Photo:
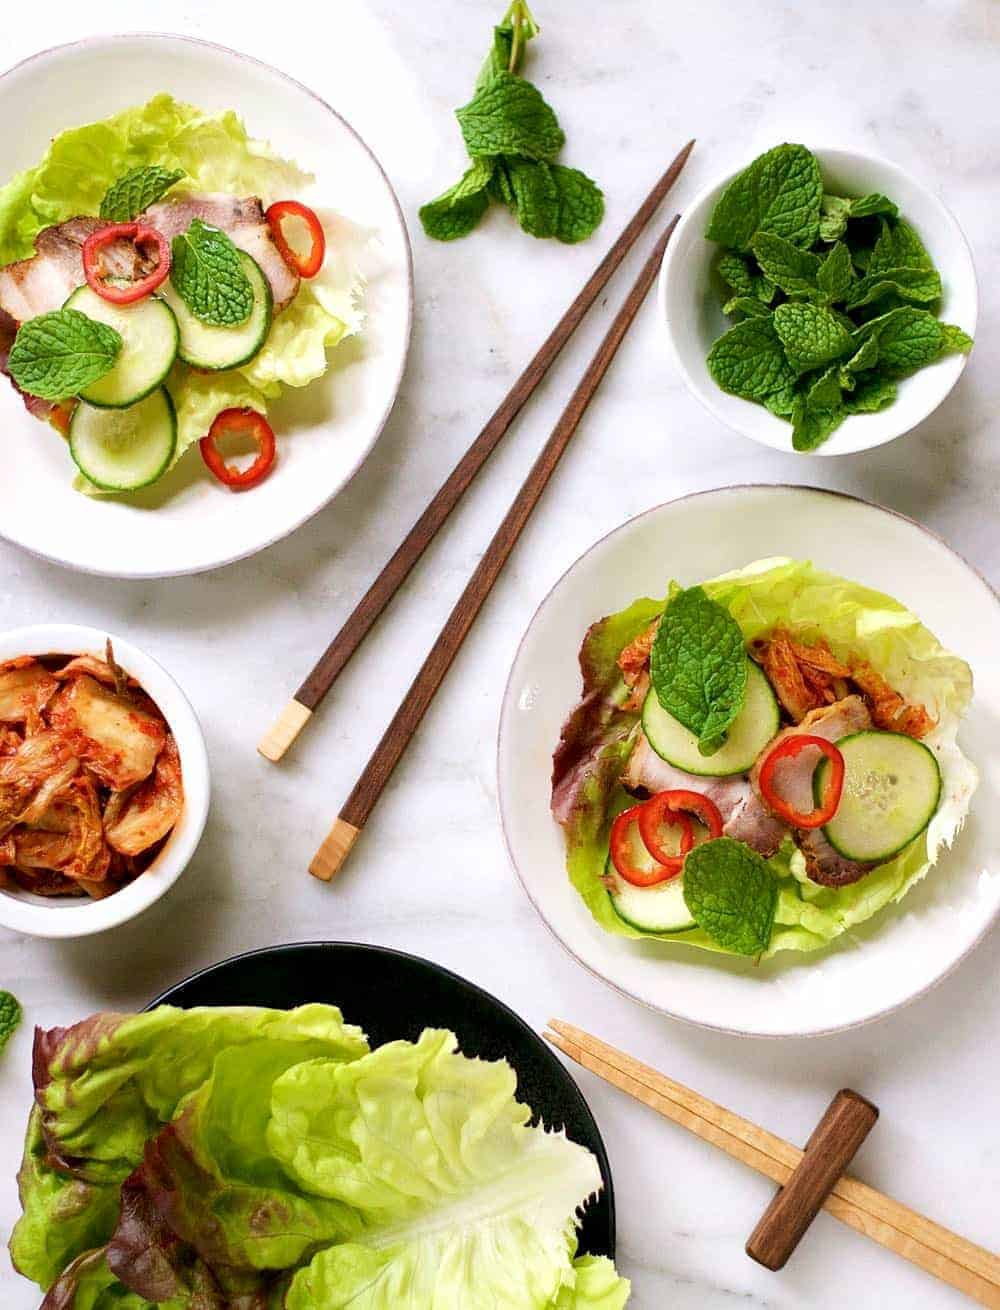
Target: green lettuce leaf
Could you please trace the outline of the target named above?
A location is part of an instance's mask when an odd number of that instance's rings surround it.
[[[576,1211],[602,1184],[595,1158],[561,1134],[529,1126],[530,1109],[516,1100],[516,1075],[506,1063],[469,1060],[458,1054],[455,1034],[427,1029],[416,1043],[393,1042],[348,1065],[321,1060],[298,1064],[275,1082],[268,1142],[274,1155],[303,1191],[347,1203],[361,1214],[365,1227],[355,1240],[324,1249],[293,1278],[284,1300],[286,1310],[388,1310],[403,1303],[467,1310],[545,1310],[578,1280],[574,1265]]]
[[[708,595],[727,607],[749,643],[780,624],[808,641],[824,636],[837,657],[856,655],[872,663],[902,695],[925,705],[938,724],[925,741],[935,754],[942,772],[942,801],[927,830],[902,852],[855,883],[841,888],[823,888],[807,880],[803,858],[789,838],[768,864],[779,886],[768,956],[784,950],[817,950],[905,895],[927,873],[961,828],[979,777],[976,768],[962,753],[955,738],[972,696],[972,674],[966,662],[946,650],[910,610],[887,595],[816,568],[810,561],[767,559],[701,584]],[[593,627],[585,640],[581,658],[584,674],[584,699],[566,727],[575,748],[562,769],[557,751],[554,773],[553,812],[565,828],[568,874],[598,923],[609,931],[625,937],[656,936],[638,931],[617,917],[603,882],[610,818],[631,801],[618,782],[630,750],[638,716],[622,708],[627,694],[614,662],[619,650],[663,610],[664,602],[645,599]],[[670,942],[720,950],[701,930],[669,935]],[[597,731],[584,728],[580,710],[597,703],[606,708]]]

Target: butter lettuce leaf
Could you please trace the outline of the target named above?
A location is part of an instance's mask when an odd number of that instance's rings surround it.
[[[404,1303],[467,1310],[544,1310],[577,1284],[575,1222],[577,1208],[602,1185],[595,1157],[560,1133],[529,1126],[530,1109],[516,1100],[516,1075],[506,1063],[471,1060],[459,1055],[454,1033],[427,1029],[416,1043],[393,1042],[348,1065],[319,1060],[297,1065],[276,1081],[268,1142],[273,1153],[302,1190],[350,1204],[361,1216],[365,1226],[355,1239],[320,1251],[292,1280],[283,1302],[287,1310],[386,1310]]]
[[[972,695],[972,674],[965,661],[948,651],[908,608],[889,596],[816,567],[808,561],[774,557],[700,584],[709,597],[726,606],[748,643],[781,625],[809,642],[823,636],[838,659],[855,655],[870,662],[903,696],[923,704],[938,723],[924,742],[936,755],[942,776],[942,800],[927,830],[897,856],[849,886],[828,889],[808,881],[803,858],[789,838],[767,865],[777,881],[778,895],[767,957],[783,950],[818,950],[902,897],[931,869],[962,827],[978,782],[978,771],[960,750],[956,736]],[[593,626],[585,639],[580,661],[584,677],[583,700],[568,722],[553,765],[553,813],[565,830],[568,874],[599,925],[623,937],[658,936],[637,930],[616,915],[603,880],[611,818],[631,801],[619,781],[637,729],[638,715],[625,707],[628,694],[614,661],[619,651],[664,609],[665,602],[646,598]],[[670,935],[668,941],[719,951],[719,946],[699,929]]]

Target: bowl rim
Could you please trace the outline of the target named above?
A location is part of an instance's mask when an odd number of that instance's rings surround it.
[[[375,424],[369,441],[345,474],[341,483],[318,504],[303,514],[297,514],[289,524],[257,545],[229,554],[213,563],[177,569],[131,572],[127,575],[65,559],[7,537],[0,522],[0,538],[33,556],[71,570],[96,576],[139,580],[193,575],[226,567],[264,551],[292,535],[324,510],[350,485],[373,451],[394,409],[409,361],[415,313],[415,285],[412,243],[403,209],[395,189],[379,158],[351,123],[319,94],[301,81],[266,61],[222,43],[169,31],[130,31],[93,35],[47,47],[23,58],[0,72],[0,83],[37,61],[134,40],[171,41],[204,48],[254,66],[284,81],[315,102],[334,118],[369,158],[380,176],[394,208],[402,238],[406,286],[405,322],[399,364],[385,405]]]
[[[131,920],[159,900],[183,873],[197,849],[207,821],[211,792],[209,763],[203,731],[193,706],[173,676],[156,660],[129,640],[105,629],[69,623],[41,623],[0,631],[0,662],[20,654],[101,653],[109,637],[124,668],[135,677],[158,704],[178,745],[184,784],[184,809],[180,820],[153,864],[131,883],[104,900],[48,905],[28,901],[0,889],[0,926],[28,935],[50,939],[70,939],[104,932]]]
[[[538,618],[567,578],[585,559],[635,523],[678,504],[721,493],[736,494],[755,490],[806,493],[846,500],[887,514],[918,530],[961,562],[982,584],[1000,607],[1000,591],[960,552],[935,531],[906,514],[878,502],[833,488],[783,482],[751,482],[728,484],[682,494],[633,515],[600,536],[562,571],[539,601],[520,638],[505,683],[499,712],[495,758],[497,815],[508,861],[530,904],[550,935],[575,963],[623,997],[649,1011],[695,1028],[762,1041],[804,1040],[828,1037],[886,1020],[933,991],[963,964],[1000,920],[1000,904],[963,951],[943,971],[905,999],[844,1024],[785,1033],[752,1031],[694,1018],[660,1006],[630,990],[601,969],[579,957],[559,933],[540,906],[515,856],[504,801],[502,762],[510,708],[514,702],[514,679],[528,637]]]
[[[770,443],[746,428],[717,398],[728,394],[693,374],[683,359],[675,341],[668,304],[668,287],[676,265],[683,235],[694,223],[703,221],[706,206],[748,165],[744,165],[717,176],[700,189],[684,210],[673,239],[665,249],[657,284],[658,319],[674,366],[688,389],[705,411],[728,429],[767,448],[793,455],[850,456],[883,446],[905,435],[935,412],[957,384],[969,361],[969,353],[951,356],[951,376],[945,375],[943,389],[921,416],[895,431],[845,451],[831,450],[825,443],[811,452],[795,452],[789,439],[785,446]],[[966,330],[974,337],[978,326],[980,302],[978,278],[971,243],[955,214],[922,178],[882,155],[849,147],[822,144],[808,147],[822,167],[827,160],[833,168],[839,160],[869,164],[919,190],[953,234],[968,266],[968,290],[972,300],[971,321]],[[841,426],[846,429],[867,415],[850,415]],[[789,425],[774,415],[775,432],[791,429]]]

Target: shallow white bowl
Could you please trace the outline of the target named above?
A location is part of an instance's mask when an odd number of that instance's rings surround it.
[[[143,102],[161,90],[211,111],[236,109],[251,135],[269,140],[274,149],[316,175],[316,182],[299,198],[319,208],[331,209],[374,236],[365,300],[366,324],[363,334],[333,351],[327,375],[303,390],[288,389],[270,411],[278,438],[278,460],[272,474],[249,494],[234,494],[209,476],[196,451],[189,452],[160,483],[130,496],[90,498],[73,490],[74,467],[66,445],[50,427],[31,418],[8,382],[0,378],[0,421],[8,459],[0,486],[0,535],[38,555],[75,569],[118,577],[169,576],[207,570],[252,554],[291,533],[330,501],[360,467],[385,424],[401,382],[410,336],[412,313],[412,266],[406,227],[392,187],[374,155],[346,121],[314,93],[273,68],[223,47],[179,36],[131,35],[93,38],[35,55],[0,77],[0,120],[19,126],[0,135],[0,182],[38,162],[54,134]]]
[[[713,342],[731,325],[722,312],[712,273],[720,247],[703,237],[713,208],[735,171],[703,190],[686,209],[666,251],[659,280],[658,301],[674,361],[692,393],[712,415],[737,432],[772,448],[792,452],[791,425],[759,405],[721,391],[710,375],[705,361]],[[851,150],[812,148],[819,162],[826,192],[849,197],[878,191],[896,202],[903,217],[916,228],[940,273],[944,288],[939,317],[975,336],[978,312],[978,291],[971,249],[956,219],[931,190],[893,163]],[[896,402],[878,414],[851,416],[813,453],[826,456],[853,453],[884,444],[911,430],[940,405],[959,379],[967,361],[966,355],[953,353],[901,382]]]
[[[35,937],[74,938],[101,932],[132,919],[158,900],[176,881],[192,858],[203,832],[209,808],[210,786],[208,759],[202,731],[194,710],[177,683],[157,662],[127,640],[99,629],[69,624],[37,624],[0,633],[0,663],[21,655],[92,653],[103,659],[106,640],[110,635],[117,660],[156,702],[176,739],[180,757],[184,790],[184,810],[156,859],[139,877],[106,899],[46,898],[18,890],[0,889],[0,925]]]
[[[559,941],[588,969],[628,995],[666,1014],[726,1032],[773,1037],[816,1034],[859,1025],[914,999],[948,974],[982,938],[1000,910],[1000,759],[996,736],[1000,713],[1000,604],[988,585],[937,537],[901,515],[837,493],[786,486],[731,487],[682,498],[638,516],[596,544],[570,568],[539,607],[518,650],[503,702],[498,746],[498,793],[502,824],[511,860],[531,901]],[[663,596],[671,578],[686,586],[772,554],[811,559],[818,565],[885,591],[912,608],[943,643],[970,663],[976,680],[973,706],[960,731],[960,744],[982,774],[969,818],[954,845],[898,906],[888,907],[825,950],[804,955],[786,952],[761,964],[674,944],[612,936],[596,924],[566,874],[563,833],[549,813],[551,758],[562,725],[580,695],[579,647],[589,624],[643,596]]]

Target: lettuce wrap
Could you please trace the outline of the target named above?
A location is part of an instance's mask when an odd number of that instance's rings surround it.
[[[10,1244],[17,1268],[48,1290],[42,1310],[327,1310],[386,1310],[399,1305],[442,1310],[623,1310],[630,1289],[609,1260],[577,1253],[579,1210],[602,1186],[597,1160],[563,1133],[531,1125],[531,1109],[517,1100],[517,1077],[506,1062],[470,1059],[459,1053],[454,1033],[435,1030],[370,1051],[364,1035],[331,1006],[313,1005],[288,1012],[251,1009],[158,1009],[138,1016],[102,1015],[36,1036],[34,1067],[36,1094],[21,1176],[22,1215]]]
[[[129,169],[153,164],[185,173],[169,194],[224,192],[241,197],[258,196],[265,207],[277,199],[300,195],[315,179],[293,162],[279,157],[267,143],[250,137],[235,111],[210,114],[161,92],[145,104],[56,135],[40,164],[19,174],[0,189],[0,266],[33,255],[35,237],[45,228],[77,216],[97,214],[106,190]],[[201,375],[178,363],[167,383],[177,411],[178,429],[173,464],[206,433],[214,417],[225,408],[246,407],[266,415],[269,402],[281,396],[283,386],[302,388],[324,375],[328,367],[327,351],[361,328],[362,258],[368,235],[332,211],[317,210],[327,237],[327,257],[319,276],[302,283],[293,301],[276,317],[264,346],[255,358],[239,369]],[[102,494],[85,479],[77,478],[76,487],[90,494]]]
[[[778,884],[777,907],[767,957],[786,950],[816,951],[902,897],[924,876],[961,829],[979,776],[957,745],[957,731],[973,692],[970,666],[946,650],[910,610],[887,595],[819,569],[807,561],[771,557],[701,584],[707,594],[730,611],[748,644],[781,626],[806,643],[825,638],[837,658],[867,660],[905,699],[925,705],[937,724],[924,741],[937,758],[942,782],[940,805],[925,831],[896,856],[848,886],[822,887],[807,878],[804,857],[789,837],[767,863]],[[553,760],[553,811],[565,829],[568,875],[596,921],[608,932],[631,938],[649,937],[724,952],[701,928],[669,934],[646,933],[619,918],[603,881],[611,819],[634,801],[619,782],[639,729],[639,713],[627,708],[628,692],[616,662],[618,654],[663,611],[666,601],[645,598],[590,627],[580,652],[583,697],[565,726]]]

